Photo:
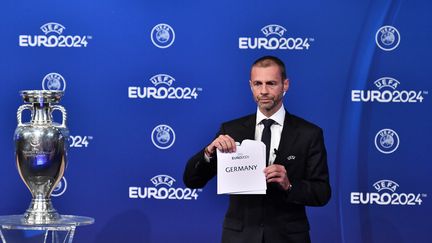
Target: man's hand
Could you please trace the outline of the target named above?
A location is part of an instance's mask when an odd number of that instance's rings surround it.
[[[236,150],[236,144],[233,138],[232,138],[228,135],[220,135],[209,145],[206,147],[205,152],[209,157],[213,155],[214,154],[216,149],[219,149],[220,151],[225,153],[230,152],[235,152]]]
[[[274,164],[269,166],[264,169],[265,176],[268,183],[273,182],[277,183],[281,186],[283,190],[288,190],[291,188],[291,184],[288,177],[287,178],[287,173],[284,166],[276,164]]]

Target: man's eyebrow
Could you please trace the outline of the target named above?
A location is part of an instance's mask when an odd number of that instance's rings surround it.
[[[255,83],[259,82],[260,83],[276,83],[279,81],[275,80],[268,80],[264,81],[260,80],[252,80],[251,82]]]

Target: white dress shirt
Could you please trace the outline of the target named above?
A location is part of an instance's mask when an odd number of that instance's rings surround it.
[[[278,147],[280,142],[285,116],[285,111],[283,103],[281,107],[275,114],[270,117],[266,117],[257,107],[255,136],[254,139],[261,142],[262,133],[265,126],[260,122],[264,119],[271,119],[276,122],[270,127],[271,133],[271,143],[269,155],[269,165],[273,164],[276,157],[275,151]],[[204,153],[204,157],[206,162],[210,162],[210,157]],[[240,140],[235,142],[241,142]]]
[[[260,141],[261,141],[262,134],[264,127],[264,125],[260,122],[264,119],[271,119],[275,121],[271,127],[270,126],[271,134],[271,143],[269,155],[269,165],[273,164],[276,157],[276,155],[275,151],[277,151],[280,142],[285,116],[285,110],[283,104],[282,104],[281,108],[274,114],[270,117],[266,117],[257,107],[256,123],[255,136],[255,140]]]

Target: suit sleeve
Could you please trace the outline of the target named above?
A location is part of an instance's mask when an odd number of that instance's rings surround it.
[[[308,150],[305,169],[305,173],[303,178],[291,181],[292,185],[292,189],[285,195],[288,202],[298,204],[309,206],[323,206],[328,202],[331,196],[331,190],[329,182],[329,176],[327,162],[327,154],[324,143],[323,133],[320,128],[312,137]]]
[[[216,175],[217,168],[216,167],[216,158],[212,158],[208,163],[204,157],[204,149],[196,154],[187,162],[183,176],[183,180],[185,185],[190,188],[203,188],[207,183],[211,179]]]
[[[210,159],[210,162],[206,161],[204,157],[204,149],[203,149],[189,159],[186,165],[183,176],[183,180],[185,185],[190,188],[203,188],[207,183],[210,180],[216,175],[217,171],[217,158],[215,153],[214,157]],[[215,138],[217,138],[220,134],[224,134],[224,126],[222,125],[218,133],[216,134]]]

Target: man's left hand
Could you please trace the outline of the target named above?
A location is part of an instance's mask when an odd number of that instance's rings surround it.
[[[277,183],[281,186],[283,190],[287,190],[290,189],[291,184],[288,177],[287,178],[287,173],[284,166],[276,164],[274,164],[265,168],[264,171],[267,182],[268,183],[273,182]]]

